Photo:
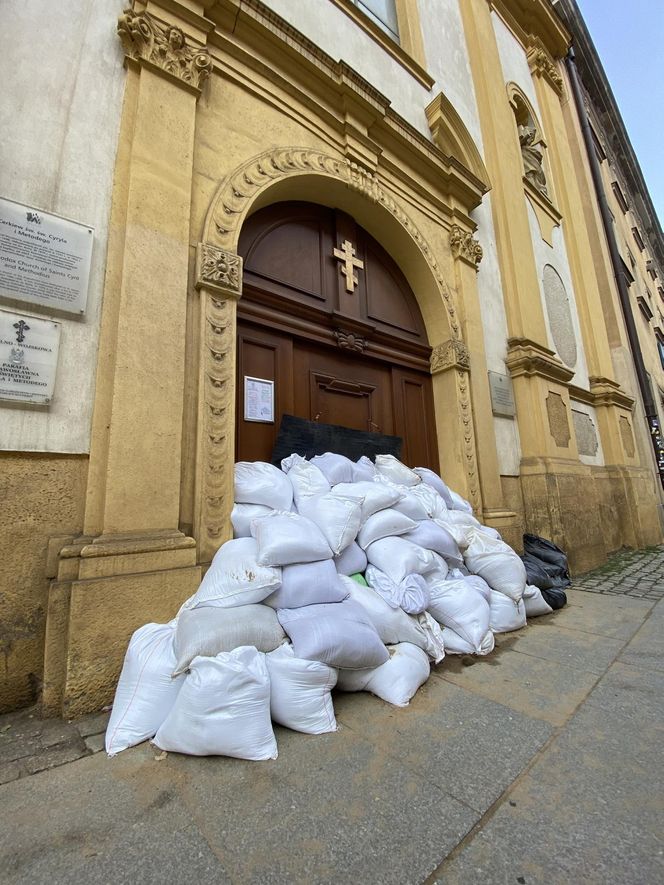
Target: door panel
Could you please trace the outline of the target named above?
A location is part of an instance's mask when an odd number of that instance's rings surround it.
[[[436,432],[433,418],[434,414],[431,377],[423,374],[392,368],[392,382],[396,429],[395,433],[403,438],[402,460],[410,466],[424,466],[437,471],[439,469],[436,440]]]

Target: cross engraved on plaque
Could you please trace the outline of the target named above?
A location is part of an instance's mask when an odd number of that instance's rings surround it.
[[[13,324],[14,328],[17,329],[16,337],[17,343],[22,343],[25,338],[25,331],[30,330],[30,326],[22,320],[18,322]]]
[[[364,265],[363,261],[355,257],[355,248],[348,240],[344,240],[340,249],[334,248],[333,253],[334,257],[344,262],[340,272],[345,276],[346,282],[345,287],[347,292],[353,293],[355,286],[359,283],[358,278],[355,272],[355,268],[363,269]]]

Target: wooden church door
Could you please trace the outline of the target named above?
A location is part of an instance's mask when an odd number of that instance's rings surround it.
[[[437,469],[438,463],[429,361],[430,351],[422,318],[414,295],[398,266],[375,240],[344,213],[310,203],[274,203],[249,218],[242,232],[238,249],[244,260],[243,296],[238,305],[238,381],[236,460],[269,460],[283,413],[364,431],[397,435],[403,439],[401,456],[405,463]],[[263,395],[267,403],[262,420],[256,406]],[[268,401],[273,393],[272,412]]]

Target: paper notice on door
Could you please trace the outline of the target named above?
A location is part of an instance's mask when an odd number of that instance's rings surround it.
[[[270,423],[274,423],[274,382],[270,380],[244,376],[244,420],[248,421]]]

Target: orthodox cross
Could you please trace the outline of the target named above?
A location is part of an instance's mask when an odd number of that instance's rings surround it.
[[[355,268],[363,269],[364,265],[363,261],[355,257],[355,248],[348,240],[344,240],[341,249],[334,248],[333,253],[334,257],[344,262],[341,271],[346,279],[345,287],[347,292],[354,293],[354,287],[359,283],[358,278],[355,272]]]
[[[14,328],[17,329],[16,337],[18,343],[22,343],[25,337],[25,332],[31,328],[22,320],[18,322],[13,324]]]

